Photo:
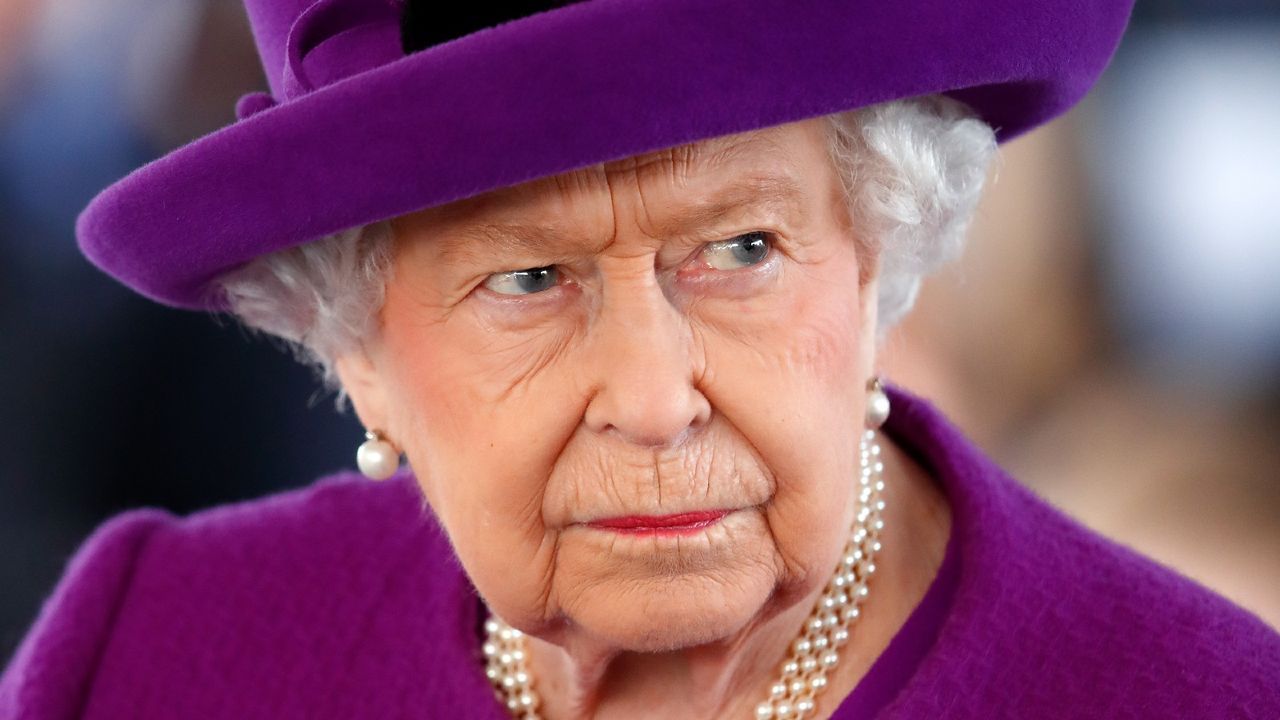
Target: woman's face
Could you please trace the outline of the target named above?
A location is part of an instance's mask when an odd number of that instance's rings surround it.
[[[845,212],[837,178],[826,151],[824,120],[816,119],[699,143],[543,179],[396,219],[393,275],[380,316],[381,332],[363,355],[340,359],[339,372],[366,426],[380,428],[404,452],[468,574],[492,610],[518,628],[555,642],[589,641],[621,649],[656,651],[730,639],[823,586],[836,564],[855,510],[859,437],[874,349],[874,270]]]

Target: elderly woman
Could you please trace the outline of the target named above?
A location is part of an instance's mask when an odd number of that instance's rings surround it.
[[[1082,96],[1112,53],[1129,11],[1106,2],[898,5],[790,2],[590,2],[451,25],[420,3],[379,0],[250,0],[248,9],[273,92],[244,98],[238,123],[140,170],[97,197],[77,227],[92,260],[138,291],[173,306],[225,310],[294,344],[352,404],[368,433],[356,454],[362,477],[343,473],[298,490],[179,518],[158,509],[129,510],[105,522],[77,553],[0,682],[0,716],[7,718],[571,718],[1280,717],[1280,638],[1254,616],[1180,575],[1088,531],[1009,479],[925,402],[875,379],[877,338],[909,309],[923,274],[956,253],[998,142],[1048,120]]]

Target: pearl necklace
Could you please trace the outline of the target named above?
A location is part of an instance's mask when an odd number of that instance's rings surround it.
[[[849,641],[849,628],[860,615],[860,608],[868,596],[868,579],[875,572],[874,557],[881,548],[880,535],[883,528],[882,512],[886,506],[879,496],[884,488],[880,446],[875,440],[875,430],[866,430],[860,443],[859,509],[841,559],[782,663],[777,681],[771,685],[768,698],[756,707],[755,716],[758,720],[795,719],[812,714],[816,708],[815,698],[825,687],[839,660],[838,649]],[[523,633],[509,626],[494,614],[485,623],[486,636],[483,651],[486,661],[486,675],[493,685],[497,697],[515,718],[522,720],[542,720],[539,712],[540,698],[534,690]]]

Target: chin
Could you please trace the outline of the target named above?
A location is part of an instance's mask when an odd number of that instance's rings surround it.
[[[601,589],[599,600],[572,613],[575,626],[599,641],[621,650],[637,652],[666,652],[722,641],[734,636],[765,613],[774,594],[772,579],[701,577],[677,577],[664,582],[656,581],[629,588]]]
[[[766,529],[757,514],[744,514],[743,518],[702,536],[677,539],[661,538],[608,542],[609,550],[595,546],[596,537],[589,537],[572,552],[569,546],[562,547],[560,559],[564,566],[557,579],[566,583],[562,610],[573,628],[601,643],[626,651],[662,652],[712,643],[732,637],[750,624],[764,618],[775,600],[781,565],[773,544],[767,541]]]

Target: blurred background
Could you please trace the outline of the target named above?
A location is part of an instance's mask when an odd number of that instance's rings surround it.
[[[1049,126],[1005,145],[964,259],[927,283],[916,310],[889,338],[883,357],[886,377],[934,400],[972,438],[1023,483],[1086,524],[1200,581],[1280,628],[1280,50],[1280,6],[1258,0],[1140,1],[1130,30],[1102,81],[1078,108]],[[106,516],[146,504],[182,513],[308,484],[320,475],[350,466],[363,432],[305,370],[269,342],[207,315],[170,310],[141,299],[90,266],[74,245],[73,220],[93,195],[137,166],[233,120],[236,97],[265,87],[240,4],[232,0],[0,0],[0,667],[16,647],[79,544]]]

